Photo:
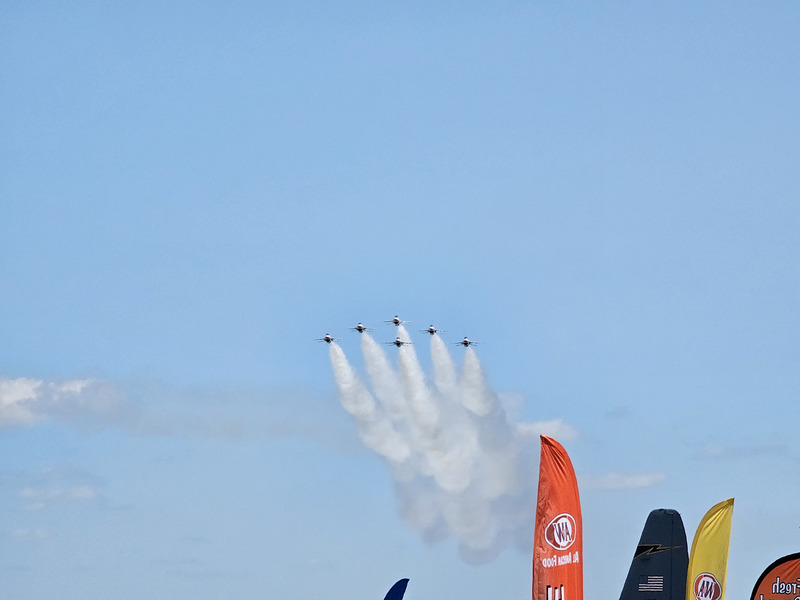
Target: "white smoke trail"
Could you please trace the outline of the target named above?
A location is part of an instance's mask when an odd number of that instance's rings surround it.
[[[398,370],[394,370],[382,349],[369,336],[362,334],[362,348],[373,391],[386,415],[394,433],[402,437],[411,456],[401,464],[391,463],[402,518],[431,543],[452,535],[458,542],[462,557],[469,562],[485,562],[492,559],[512,541],[524,540],[528,543],[532,534],[535,502],[535,436],[529,426],[510,423],[496,393],[490,389],[473,348],[466,348],[463,370],[460,375],[443,341],[435,334],[431,339],[431,355],[434,368],[433,385],[429,386],[412,345],[398,347]],[[362,412],[371,415],[373,410],[366,408],[367,389],[350,370],[347,386],[338,381],[344,407],[364,405]],[[408,332],[400,325],[397,331],[401,340],[409,341]]]
[[[416,354],[412,346],[408,345],[398,348],[398,359],[403,385],[404,397],[410,410],[411,417],[423,444],[430,445],[434,443],[439,434],[439,412],[425,381],[424,375],[417,359]],[[408,334],[401,324],[398,328],[401,340],[408,340]]]
[[[340,391],[340,396],[343,407],[353,416],[357,424],[361,438],[367,446],[395,463],[400,463],[407,459],[411,453],[408,445],[392,426],[391,422],[380,413],[371,393],[367,390],[363,383],[357,379],[342,350],[336,343],[331,343],[330,348],[331,361],[334,368],[334,375]]]
[[[496,397],[488,390],[484,376],[476,355],[472,348],[468,347],[465,354],[464,367],[461,383],[462,399],[465,407],[478,416],[485,416],[491,412],[496,402]]]
[[[457,381],[456,367],[442,339],[436,334],[431,337],[431,353],[434,369],[434,381],[439,392],[445,396],[449,396],[454,393]]]
[[[404,400],[400,383],[387,358],[381,347],[376,343],[368,333],[361,333],[361,347],[366,363],[367,370],[370,376],[374,392],[394,422],[404,429],[408,418],[408,411]]]
[[[461,494],[471,482],[471,469],[474,459],[475,445],[468,443],[475,439],[466,428],[443,427],[443,409],[445,405],[444,399],[429,388],[413,347],[403,345],[398,351],[398,360],[401,376],[410,410],[416,436],[417,446],[426,459],[426,474],[432,475],[441,489],[448,494]],[[399,331],[401,339],[408,339],[408,333],[401,324]]]

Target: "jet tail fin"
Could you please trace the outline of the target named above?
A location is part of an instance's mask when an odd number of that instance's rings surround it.
[[[385,600],[402,600],[408,583],[409,579],[405,578],[396,582],[390,589],[384,599]]]
[[[688,566],[688,551],[685,532],[681,517],[677,511],[670,509],[658,509],[652,511],[648,516],[633,558],[620,598],[620,600],[685,600],[686,582]]]

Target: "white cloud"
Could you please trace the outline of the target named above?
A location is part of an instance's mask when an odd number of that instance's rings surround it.
[[[25,378],[14,379],[0,378],[0,426],[9,425],[31,425],[40,419],[35,410],[35,402],[40,393],[41,381]]]
[[[68,420],[81,416],[107,413],[116,409],[120,404],[120,397],[109,385],[92,379],[78,379],[59,382],[22,378],[13,379],[0,377],[0,427],[33,425],[38,422],[51,419]]]
[[[351,451],[357,447],[349,434],[347,419],[331,403],[323,402],[315,395],[298,390],[222,389],[212,390],[183,390],[148,382],[141,382],[124,389],[110,382],[94,379],[79,379],[60,381],[0,377],[0,427],[27,427],[48,421],[64,422],[88,431],[114,426],[141,435],[164,436],[183,436],[233,440],[244,439],[273,439],[290,436],[314,439],[339,450]]]

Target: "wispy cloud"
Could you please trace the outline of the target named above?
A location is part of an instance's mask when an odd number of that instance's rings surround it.
[[[98,489],[89,485],[77,485],[79,486],[52,488],[25,488],[20,491],[19,495],[25,502],[25,506],[26,510],[40,510],[51,504],[65,502],[73,502],[80,503],[97,501],[101,496]]]
[[[43,422],[63,422],[82,430],[91,431],[106,428],[120,428],[140,435],[161,436],[183,436],[232,440],[245,439],[273,439],[292,436],[315,440],[341,451],[352,451],[358,448],[349,435],[347,419],[336,410],[333,403],[301,390],[235,389],[180,389],[151,382],[141,382],[124,387],[108,381],[93,379],[80,379],[61,381],[0,377],[0,427],[31,427]]]
[[[125,408],[126,403],[122,394],[113,386],[101,381],[92,379],[79,379],[57,382],[26,378],[13,379],[0,377],[0,427],[19,426],[30,426],[42,421],[53,420],[73,420],[101,419],[105,421],[112,421],[120,418],[120,414]]]
[[[616,419],[624,419],[629,417],[632,415],[632,411],[630,407],[626,405],[622,405],[613,408],[606,412],[605,416],[609,418]]]
[[[22,503],[25,510],[32,511],[39,511],[55,505],[69,504],[76,506],[96,506],[105,505],[106,501],[103,491],[104,483],[101,479],[85,472],[65,465],[40,471],[28,477],[19,490],[17,494]]]
[[[235,580],[240,579],[245,576],[245,572],[240,572],[210,567],[205,562],[196,558],[182,557],[184,558],[154,559],[150,562],[163,571],[165,575],[176,578],[192,580],[214,580],[218,579],[227,580]]]
[[[601,475],[581,477],[581,481],[587,488],[601,490],[625,490],[645,488],[664,482],[667,478],[666,474],[662,473],[636,474],[627,474],[612,472]]]
[[[769,444],[734,446],[729,446],[721,444],[715,444],[707,447],[697,454],[696,458],[704,460],[736,460],[778,455],[787,452],[787,447],[783,444]]]

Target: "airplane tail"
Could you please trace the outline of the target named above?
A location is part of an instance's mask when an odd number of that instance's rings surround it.
[[[384,599],[385,600],[402,600],[408,583],[409,579],[405,578],[396,582],[390,589]]]
[[[679,513],[671,509],[652,510],[647,519],[633,558],[621,595],[619,600],[685,600],[686,582],[688,566],[688,551],[685,530]]]

